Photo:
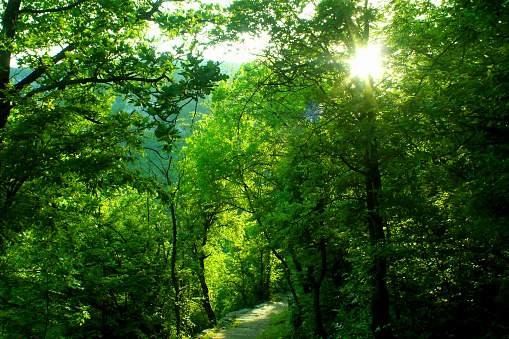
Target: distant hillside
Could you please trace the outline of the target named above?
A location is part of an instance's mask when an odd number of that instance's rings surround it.
[[[207,100],[200,100],[198,103],[192,102],[183,107],[180,113],[180,119],[191,122],[195,117],[195,111],[204,114],[211,113],[204,103]],[[125,100],[120,96],[118,96],[112,105],[112,112],[117,112],[121,110],[130,111],[139,111],[136,107]],[[26,68],[11,68],[11,79],[17,82],[21,81],[34,70]],[[223,73],[233,76],[240,68],[240,64],[224,62],[220,64],[220,68]],[[181,77],[178,73],[174,75],[175,80],[180,81]],[[139,113],[145,114],[143,111]]]
[[[146,152],[146,157],[137,157],[139,162],[128,166],[139,169],[147,175],[151,175],[163,182],[169,178],[164,172],[164,168],[168,171],[171,163],[170,158],[178,158],[178,150],[185,144],[185,140],[183,139],[176,143],[174,151],[166,155],[162,148],[162,143],[153,138],[147,138],[144,143],[144,147]],[[199,120],[201,115],[211,113],[208,107],[205,103],[209,97],[199,100],[198,103],[191,102],[182,107],[179,116],[179,120],[186,124],[190,124]],[[111,112],[115,113],[121,110],[129,112],[137,111],[144,115],[147,113],[140,110],[122,96],[117,96],[112,104]],[[11,81],[18,82],[30,75],[33,70],[31,69],[11,68]],[[220,64],[220,68],[223,73],[233,76],[240,68],[241,64],[224,62]],[[184,130],[181,125],[176,127],[181,131],[182,138],[185,138],[189,132]],[[181,79],[177,72],[174,77],[177,82]],[[174,173],[174,169],[170,169],[170,176],[173,180]],[[177,163],[173,161],[173,166]]]

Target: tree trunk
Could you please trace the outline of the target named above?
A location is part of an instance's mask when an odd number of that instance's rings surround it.
[[[7,120],[10,114],[11,108],[11,102],[8,100],[6,91],[9,83],[10,75],[10,64],[12,53],[9,47],[9,45],[15,37],[16,29],[16,24],[21,3],[21,0],[10,0],[5,7],[2,22],[2,30],[0,34],[3,36],[3,42],[7,45],[2,49],[0,49],[0,129],[3,129],[7,124]]]
[[[270,252],[262,244],[260,247],[260,268],[259,273],[260,275],[258,287],[258,295],[260,300],[263,301],[270,299],[270,276],[271,272],[270,261]]]
[[[201,242],[201,244],[199,245],[194,244],[193,248],[193,252],[195,259],[198,263],[199,267],[196,273],[197,273],[200,284],[202,291],[202,303],[208,318],[211,326],[217,326],[217,321],[215,313],[210,303],[209,289],[206,281],[205,274],[205,260],[208,256],[203,253],[203,250],[207,243],[208,239],[208,232],[210,228],[216,219],[216,213],[211,213],[209,214],[205,214],[205,220],[203,226],[203,232]]]
[[[323,319],[320,302],[320,289],[326,275],[327,260],[326,257],[326,245],[325,240],[321,240],[319,244],[320,259],[321,269],[319,277],[315,278],[313,274],[314,270],[312,265],[308,267],[308,280],[312,284],[313,292],[313,304],[315,319],[315,331],[319,338],[327,338],[327,334],[324,328]]]
[[[366,161],[367,173],[365,177],[366,185],[366,201],[368,216],[368,223],[370,242],[374,252],[373,263],[372,283],[373,289],[371,308],[372,318],[372,322],[370,327],[373,332],[376,339],[384,339],[393,337],[391,329],[389,328],[390,318],[390,305],[389,294],[386,281],[387,275],[387,259],[385,254],[380,252],[380,245],[385,245],[385,239],[384,228],[386,228],[386,224],[378,212],[380,192],[382,186],[377,149],[377,139],[373,137],[370,141],[366,155]],[[368,116],[369,122],[374,122],[374,113],[369,111]]]
[[[200,284],[202,291],[202,303],[208,318],[212,326],[217,326],[217,321],[215,313],[210,303],[209,290],[205,277],[205,267],[204,262],[207,257],[202,252],[198,257],[199,265],[198,276]]]
[[[311,293],[312,289],[312,284],[307,278],[300,262],[296,257],[294,253],[293,248],[290,247],[290,255],[296,271],[297,273],[298,279],[305,295]]]
[[[177,225],[175,211],[174,203],[170,203],[170,208],[172,220],[172,251],[170,263],[171,271],[171,279],[175,294],[174,309],[176,321],[176,334],[179,339],[181,336],[181,311],[180,313],[181,297],[182,299],[179,280],[177,276],[176,269],[177,245],[177,235],[178,229]]]
[[[272,252],[279,261],[283,264],[285,273],[285,277],[289,286],[290,290],[290,291],[299,310],[301,309],[297,293],[296,292],[295,288],[291,279],[291,276],[290,269],[285,259],[273,248],[271,248]]]
[[[291,278],[291,272],[288,264],[282,255],[277,252],[275,248],[271,247],[270,248],[275,257],[281,262],[284,267],[285,277],[291,292],[295,305],[297,308],[297,313],[293,321],[293,325],[295,329],[299,329],[302,325],[303,321],[302,316],[302,307],[294,285]],[[264,233],[270,245],[270,238],[266,232]]]
[[[370,327],[376,339],[386,339],[393,338],[392,331],[389,326],[390,322],[390,303],[386,280],[387,276],[387,259],[385,254],[380,252],[380,245],[385,245],[385,238],[384,229],[387,225],[379,213],[379,201],[382,184],[379,166],[378,149],[376,134],[375,100],[373,91],[374,83],[372,76],[368,76],[368,97],[366,98],[368,123],[372,124],[371,133],[368,137],[368,143],[366,151],[366,168],[367,172],[365,176],[366,190],[366,201],[368,216],[368,223],[370,242],[374,252],[372,280],[373,290],[371,307],[372,321]],[[369,43],[370,29],[370,18],[368,6],[370,0],[365,0],[364,5],[364,17],[363,42],[366,47]]]

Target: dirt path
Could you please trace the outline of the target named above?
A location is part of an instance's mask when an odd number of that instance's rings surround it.
[[[222,339],[255,339],[263,331],[271,326],[270,321],[270,317],[283,311],[288,305],[287,300],[282,300],[280,301],[273,301],[264,303],[257,306],[253,309],[245,309],[238,311],[229,313],[225,318],[226,327],[238,324],[238,326],[231,328],[218,328],[207,330],[201,333],[197,338],[201,338],[208,334],[207,338]]]

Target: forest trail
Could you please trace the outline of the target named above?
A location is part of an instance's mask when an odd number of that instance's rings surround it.
[[[201,333],[195,338],[220,339],[255,339],[258,335],[271,326],[270,317],[276,314],[283,312],[288,306],[288,301],[285,299],[277,301],[271,301],[258,305],[253,309],[244,309],[227,314],[223,320],[225,327],[233,325],[237,325],[239,326],[228,328],[221,327],[207,330]]]

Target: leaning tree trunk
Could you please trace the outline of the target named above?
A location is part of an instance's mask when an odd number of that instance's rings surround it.
[[[293,283],[291,278],[291,274],[289,266],[283,256],[278,253],[275,249],[271,247],[272,252],[278,260],[282,263],[284,267],[285,277],[289,287],[295,304],[297,308],[297,313],[296,318],[293,324],[296,329],[300,328],[303,322],[302,317],[302,307],[300,301]]]
[[[204,261],[208,257],[202,253],[200,253],[198,258],[199,264],[198,276],[200,284],[202,291],[202,303],[208,318],[212,326],[217,326],[217,321],[215,313],[211,305],[210,301],[209,290],[205,277],[205,265]]]
[[[199,245],[194,244],[193,249],[193,254],[195,259],[198,263],[198,268],[197,273],[202,292],[202,304],[209,320],[210,324],[213,326],[217,326],[217,319],[214,311],[212,307],[210,302],[209,289],[206,281],[205,274],[205,260],[208,256],[204,254],[203,250],[207,243],[208,239],[208,233],[210,228],[216,219],[216,213],[210,213],[205,215],[205,220],[203,226],[203,232],[201,242]]]

